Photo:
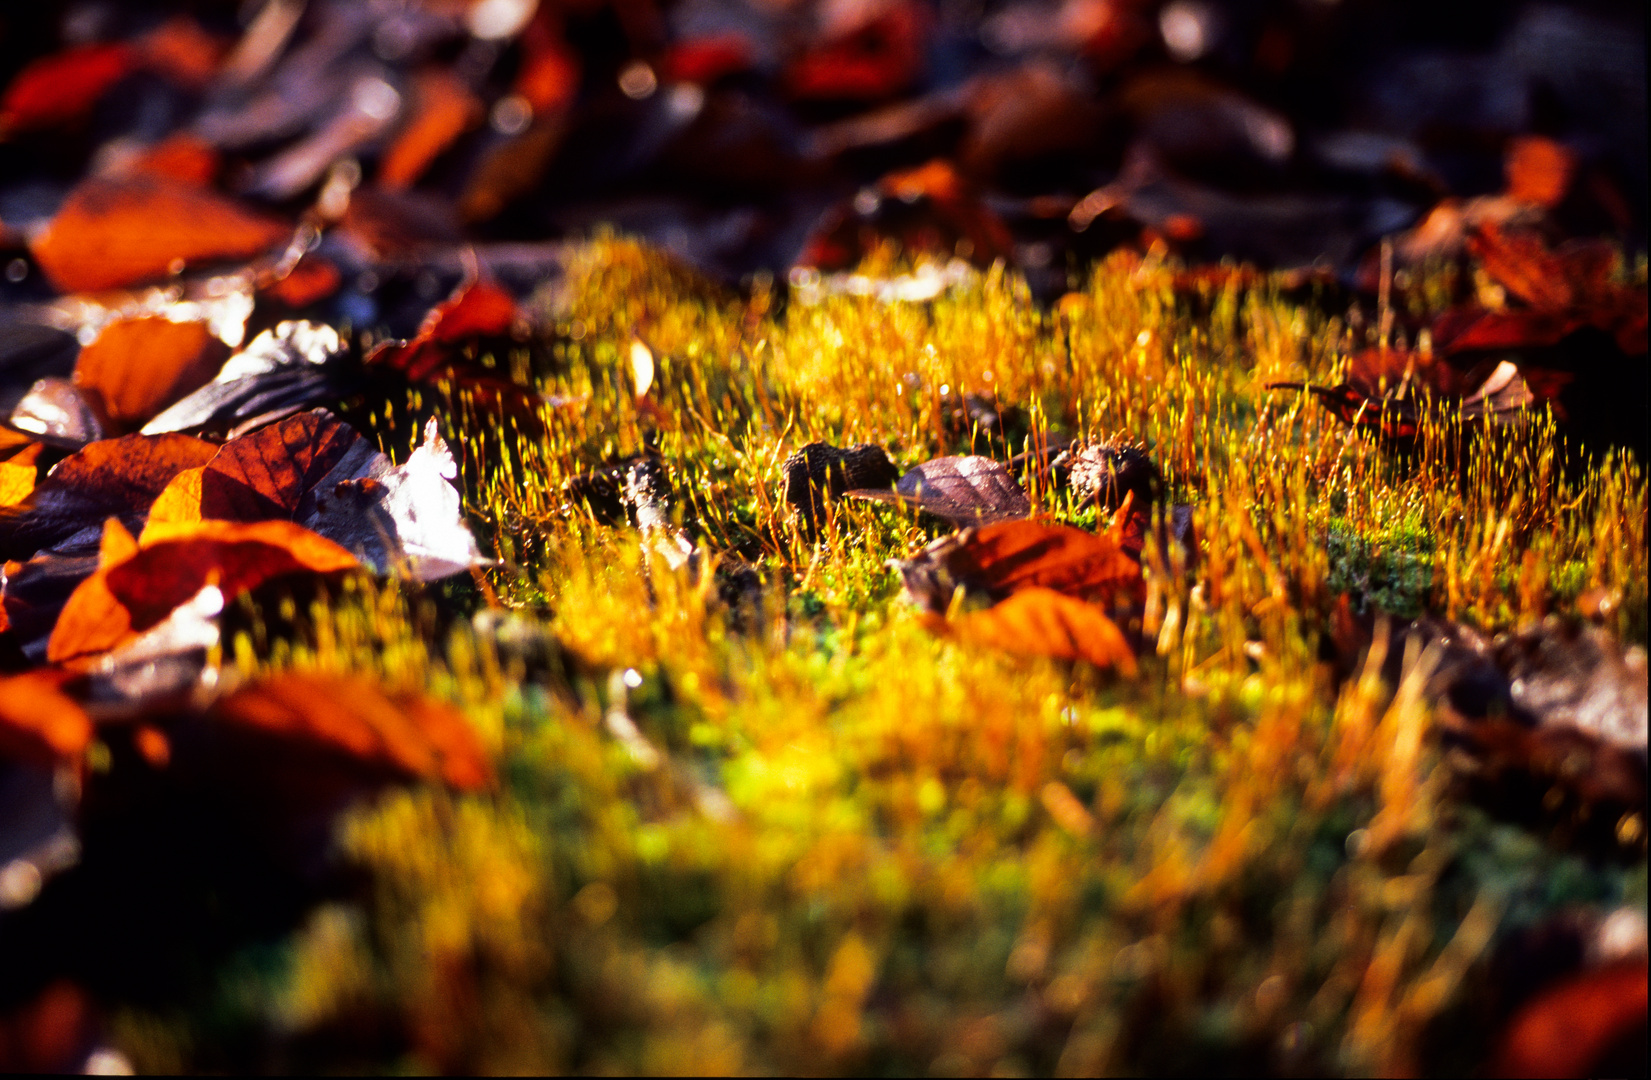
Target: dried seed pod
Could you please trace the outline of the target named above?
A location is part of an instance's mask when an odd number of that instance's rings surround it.
[[[1127,492],[1135,492],[1135,506],[1145,509],[1157,501],[1161,494],[1162,478],[1157,467],[1142,448],[1115,439],[1104,441],[1074,444],[1057,456],[1052,463],[1057,473],[1066,472],[1076,507],[1094,504],[1109,510],[1117,509]]]
[[[816,534],[818,517],[823,514],[825,499],[838,497],[849,490],[889,488],[901,474],[881,447],[871,444],[859,444],[841,450],[820,441],[804,446],[785,461],[785,500],[802,519],[806,535],[812,539]]]

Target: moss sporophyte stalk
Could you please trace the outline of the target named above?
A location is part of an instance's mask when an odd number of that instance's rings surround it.
[[[462,400],[448,402],[468,514],[504,565],[484,575],[497,609],[463,576],[437,593],[351,576],[282,614],[258,595],[230,613],[224,663],[240,670],[365,671],[459,704],[497,761],[497,786],[478,795],[396,786],[354,806],[337,827],[332,851],[352,882],[297,926],[223,964],[180,1010],[122,1006],[113,1030],[139,1068],[214,1067],[216,1049],[279,1033],[286,1068],[326,1064],[429,1071],[1130,1073],[1221,1070],[1377,1073],[1477,1069],[1497,1032],[1497,949],[1562,909],[1646,909],[1645,843],[1579,849],[1550,817],[1516,821],[1458,793],[1428,687],[1439,654],[1388,632],[1425,612],[1494,635],[1610,594],[1598,625],[1628,644],[1646,641],[1646,479],[1632,453],[1562,445],[1549,413],[1487,431],[1427,419],[1404,455],[1273,381],[1333,385],[1364,340],[1337,308],[1261,275],[1176,290],[1175,267],[1118,253],[1050,308],[1002,269],[962,276],[930,301],[717,288],[628,241],[591,242],[539,304],[554,337],[530,358],[507,358],[547,400],[534,425],[505,422]],[[947,454],[1009,459],[1058,438],[1130,440],[1163,474],[1160,508],[1188,507],[1193,553],[1145,529],[1145,603],[1125,630],[1140,666],[1135,676],[1012,653],[934,632],[892,568],[953,528],[899,505],[831,498],[807,535],[784,496],[784,462],[805,444],[881,446],[899,471]],[[1038,479],[1026,473],[1036,520],[1107,530],[1115,511]],[[657,462],[673,492],[639,529],[622,502],[637,462]],[[1375,628],[1348,671],[1329,661],[1338,610]],[[1016,423],[981,424],[963,404],[972,393]],[[644,340],[654,366],[640,393],[631,347]],[[405,440],[409,425],[386,412],[380,435]],[[679,533],[696,553],[666,557]]]

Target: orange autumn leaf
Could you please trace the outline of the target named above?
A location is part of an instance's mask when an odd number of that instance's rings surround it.
[[[1528,135],[1512,139],[1504,163],[1508,195],[1517,200],[1536,204],[1551,209],[1563,201],[1576,171],[1576,156],[1561,144],[1543,136]]]
[[[30,443],[4,460],[0,460],[0,507],[15,506],[23,502],[34,490],[37,477],[37,460],[43,444]]]
[[[136,523],[177,472],[206,464],[218,451],[216,445],[188,436],[170,433],[158,436],[135,434],[91,443],[58,464],[17,507],[0,506],[0,544],[22,555],[54,543],[83,529],[100,526],[107,517],[116,516]]]
[[[386,152],[379,173],[379,183],[388,190],[400,191],[412,186],[436,158],[467,130],[480,121],[484,111],[480,101],[457,76],[438,68],[422,72],[415,78],[412,116]]]
[[[1120,629],[1100,609],[1045,587],[1025,588],[987,610],[970,613],[952,622],[949,627],[960,639],[1014,653],[1068,660],[1083,660],[1102,668],[1116,668],[1128,676],[1136,673],[1135,657]]]
[[[227,41],[209,33],[194,19],[186,15],[178,15],[169,19],[144,36],[139,43],[144,61],[150,69],[188,88],[197,89],[204,87],[216,75],[229,45]]]
[[[338,545],[289,521],[265,521],[246,524],[221,521],[203,521],[148,529],[127,558],[109,558],[68,597],[47,648],[47,660],[54,663],[97,655],[114,649],[164,620],[172,611],[208,585],[216,585],[227,599],[280,575],[299,571],[328,572],[356,567],[359,561]],[[105,533],[105,552],[131,543],[118,522],[111,522]]]
[[[409,380],[420,381],[428,379],[452,359],[457,346],[468,339],[506,334],[517,317],[516,303],[509,292],[492,282],[471,280],[460,284],[449,298],[431,309],[414,338],[405,342],[390,342],[375,348],[365,360],[369,364],[386,366],[403,372]]]
[[[114,430],[133,429],[212,379],[230,352],[204,322],[177,323],[159,316],[115,321],[104,328],[96,339],[79,353],[73,379]]]
[[[1097,535],[1074,527],[1019,520],[986,525],[960,536],[958,546],[948,557],[949,567],[957,577],[993,592],[1016,592],[1028,588],[1045,588],[1070,597],[1109,606],[1121,598],[1139,601],[1145,594],[1140,563],[1129,557],[1110,534]]]
[[[261,287],[260,294],[272,297],[290,309],[303,308],[336,293],[342,282],[342,275],[335,264],[323,256],[306,252],[286,275]]]
[[[124,175],[142,175],[164,178],[195,186],[210,186],[216,178],[221,164],[219,153],[210,143],[189,134],[181,133],[169,137],[143,151],[128,163],[122,171]]]
[[[88,179],[73,190],[46,230],[32,242],[33,253],[51,283],[62,291],[71,292],[117,288],[166,276],[180,266],[257,256],[287,238],[289,231],[284,224],[246,209],[230,199],[203,188],[156,176],[131,176],[122,179]]]
[[[470,791],[491,783],[491,765],[474,731],[459,710],[417,695],[389,695],[374,682],[361,676],[285,673],[237,690],[217,703],[216,712],[224,720],[337,749],[359,760]]]
[[[60,671],[39,670],[12,677],[0,677],[0,756],[20,758],[48,765],[77,756],[85,750],[91,739],[92,723],[83,708],[74,700],[62,692],[61,687],[67,676]]]
[[[0,135],[33,130],[42,130],[74,122],[86,116],[109,88],[133,70],[138,60],[137,52],[126,44],[89,44],[35,60],[22,69],[0,97]]]
[[[202,485],[205,465],[184,470],[174,477],[151,504],[143,535],[151,535],[151,530],[197,522],[202,519],[201,510]]]
[[[307,495],[313,500],[317,485],[349,458],[360,461],[372,455],[372,448],[348,425],[327,413],[314,411],[294,415],[225,444],[207,465],[201,480],[199,516],[233,521],[253,521],[276,518],[293,519]]]

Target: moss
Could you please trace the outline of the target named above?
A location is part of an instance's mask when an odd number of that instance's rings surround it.
[[[608,237],[583,249],[545,313],[557,330],[538,384],[551,399],[540,432],[457,411],[469,457],[466,500],[509,564],[488,578],[517,621],[508,637],[464,617],[482,601],[466,581],[428,597],[356,577],[293,612],[251,611],[228,659],[242,669],[303,666],[369,670],[459,702],[500,760],[497,791],[463,799],[413,787],[355,807],[338,832],[339,859],[369,884],[292,935],[289,962],[250,1006],[278,1048],[325,1031],[341,1063],[421,1070],[807,1072],[1283,1070],[1388,1073],[1479,1062],[1491,1033],[1479,1013],[1443,1057],[1425,1033],[1482,991],[1494,934],[1479,939],[1475,919],[1506,928],[1571,903],[1644,899],[1644,857],[1625,870],[1556,857],[1536,838],[1462,814],[1445,797],[1423,702],[1367,671],[1338,687],[1317,652],[1336,592],[1402,617],[1429,611],[1499,630],[1596,586],[1621,593],[1617,630],[1644,639],[1646,483],[1641,463],[1619,454],[1567,476],[1547,416],[1487,439],[1429,427],[1402,463],[1269,380],[1331,380],[1357,342],[1339,315],[1235,282],[1197,303],[1174,293],[1172,267],[1115,254],[1052,311],[1038,308],[1011,273],[977,274],[931,303],[891,303],[821,292],[812,303],[718,290],[642,248]],[[835,504],[816,543],[807,543],[785,513],[779,465],[804,442],[879,442],[902,467],[971,445],[947,414],[969,392],[1025,409],[1023,449],[1055,434],[1139,439],[1163,470],[1172,498],[1193,504],[1200,559],[1183,575],[1152,553],[1141,675],[1133,681],[937,640],[904,605],[889,559],[909,557],[943,529],[884,505]],[[744,609],[726,607],[706,567],[669,567],[627,524],[608,524],[561,494],[567,478],[651,443],[692,498],[700,545],[751,566],[759,583]],[[172,1069],[201,1065],[212,1000],[175,1014],[129,1013],[119,1026],[136,1059]],[[639,402],[626,359],[634,335],[656,355],[655,383]],[[1043,511],[1092,528],[1105,520],[1039,493]],[[1389,991],[1361,991],[1374,971]]]

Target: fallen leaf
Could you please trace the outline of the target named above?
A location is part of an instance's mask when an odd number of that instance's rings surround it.
[[[164,277],[183,267],[220,260],[251,258],[286,240],[291,230],[279,221],[257,214],[210,190],[155,176],[135,176],[118,179],[96,178],[84,181],[72,191],[49,226],[31,244],[33,255],[52,284],[66,293],[116,288]]]
[[[384,155],[377,181],[388,190],[403,190],[413,185],[436,158],[462,134],[482,119],[483,104],[460,79],[442,68],[429,68],[414,77],[411,115]]]
[[[37,555],[25,562],[7,561],[0,569],[0,607],[3,612],[0,622],[13,637],[24,656],[33,663],[44,663],[49,639],[62,608],[76,588],[98,568],[98,555],[65,555],[46,553]]]
[[[325,257],[312,252],[304,254],[290,270],[280,277],[261,286],[261,293],[278,301],[287,308],[295,310],[307,307],[336,293],[342,282],[342,276],[336,265]]]
[[[143,60],[147,67],[187,88],[198,90],[204,88],[216,74],[228,48],[226,41],[208,32],[194,19],[186,15],[176,15],[144,35],[139,41]]]
[[[213,378],[230,352],[204,322],[174,322],[161,316],[119,320],[109,324],[82,351],[75,365],[74,380],[95,410],[99,411],[109,434],[118,434],[134,429]]]
[[[485,751],[467,720],[456,709],[417,695],[389,695],[372,680],[356,676],[286,673],[237,690],[216,703],[214,711],[221,720],[312,743],[343,752],[356,759],[426,779],[439,780],[461,790],[478,790],[491,784],[492,770]]]
[[[1582,1077],[1599,1075],[1602,1069],[1610,1075],[1629,1064],[1606,1060],[1611,1051],[1625,1051],[1636,1056],[1643,1069],[1647,1002],[1647,963],[1643,959],[1616,963],[1565,979],[1522,1007],[1506,1028],[1490,1075],[1509,1077]]]
[[[852,497],[887,502],[900,502],[917,508],[960,526],[990,523],[1028,517],[1032,507],[1025,493],[1001,463],[979,456],[937,458],[914,467],[897,481],[894,492],[854,490],[846,493]]]
[[[1000,599],[1028,588],[1041,588],[1110,608],[1121,602],[1137,605],[1145,598],[1141,564],[1127,554],[1110,535],[1096,535],[1074,527],[1023,521],[1008,521],[965,530],[930,544],[919,556],[900,565],[908,592],[931,611],[943,614],[957,585]]]
[[[217,150],[205,141],[188,134],[181,133],[173,135],[141,152],[123,167],[119,175],[138,175],[158,177],[185,184],[204,187],[210,186],[217,177],[221,163]]]
[[[1510,143],[1504,162],[1508,195],[1515,199],[1552,209],[1561,203],[1569,189],[1576,170],[1575,155],[1561,144],[1543,136],[1528,135],[1515,138]]]
[[[299,571],[324,573],[358,567],[358,561],[340,546],[289,521],[235,522],[205,521],[149,530],[128,558],[103,565],[76,589],[64,607],[48,644],[47,661],[57,663],[94,657],[125,645],[167,618],[179,606],[199,594],[206,585],[215,585],[227,600],[276,576]],[[121,528],[112,522],[105,534]]]
[[[249,522],[273,519],[298,520],[313,512],[318,489],[324,482],[335,483],[361,475],[359,470],[379,453],[349,426],[325,412],[313,411],[292,416],[226,443],[207,464],[200,481],[201,496],[200,513],[202,518]]]
[[[90,743],[92,732],[91,720],[81,706],[60,689],[67,677],[64,673],[50,670],[39,670],[12,677],[0,677],[0,756],[19,758],[48,766],[80,755]]]
[[[36,484],[38,469],[36,463],[43,445],[37,442],[25,445],[0,461],[0,507],[16,506],[25,500],[33,491]]]
[[[146,533],[209,518],[230,521],[291,520],[341,545],[379,572],[430,581],[491,562],[483,557],[463,520],[460,495],[452,483],[458,468],[432,417],[422,441],[402,466],[396,466],[349,426],[321,409],[293,416],[227,443],[202,470],[181,472],[157,499]]]
[[[725,76],[749,69],[753,62],[753,47],[746,35],[736,31],[678,41],[667,48],[660,65],[661,77],[667,82],[683,82],[707,86]]]
[[[1120,629],[1100,609],[1047,588],[1033,587],[1022,589],[988,609],[967,614],[947,624],[960,639],[1014,653],[1068,660],[1082,660],[1102,668],[1114,668],[1131,677],[1136,671],[1136,660]]]
[[[142,434],[212,429],[248,429],[308,407],[336,394],[341,385],[335,369],[347,350],[335,329],[325,324],[296,320],[282,322],[258,335],[240,352],[230,358],[210,383],[182,399],[143,426]]]
[[[928,25],[926,11],[920,4],[904,1],[870,9],[871,17],[839,29],[829,30],[823,40],[805,50],[784,73],[784,86],[791,96],[806,100],[879,100],[903,91],[916,79],[922,69]]]
[[[63,126],[84,119],[108,89],[135,69],[138,53],[130,45],[100,43],[80,46],[32,61],[16,75],[0,99],[0,136]]]
[[[92,443],[57,464],[28,498],[15,507],[0,507],[0,554],[17,557],[60,543],[82,530],[101,529],[105,519],[113,516],[135,525],[174,476],[184,470],[205,464],[218,451],[215,445],[184,435],[145,436],[140,434]]]
[[[907,255],[926,253],[945,259],[960,256],[984,267],[998,260],[1014,262],[1014,246],[1009,230],[983,200],[973,184],[944,159],[936,159],[918,168],[890,173],[880,180],[867,199],[863,195],[827,210],[806,241],[797,264],[828,270],[848,269],[869,256],[882,238],[893,239]]]
[[[375,348],[366,359],[367,364],[387,367],[402,372],[411,381],[425,381],[453,360],[456,347],[469,340],[503,335],[509,331],[518,315],[514,299],[509,292],[492,282],[470,279],[462,283],[448,299],[432,308],[411,341],[387,343]]]
[[[74,449],[104,438],[104,431],[97,411],[69,378],[48,377],[36,381],[14,407],[10,417],[12,426],[55,446]]]

